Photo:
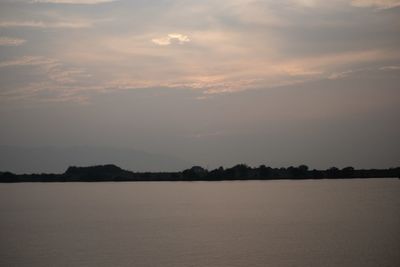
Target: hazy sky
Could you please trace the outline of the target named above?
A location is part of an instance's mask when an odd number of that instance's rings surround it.
[[[298,165],[304,163],[317,168],[352,165],[356,167],[387,167],[400,165],[400,0],[264,0],[115,0],[0,0],[0,145],[39,146],[93,146],[122,147],[175,156],[205,166],[231,165],[240,162],[256,165],[263,163],[274,166]]]

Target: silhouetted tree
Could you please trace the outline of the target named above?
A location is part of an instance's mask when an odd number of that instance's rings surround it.
[[[353,177],[354,173],[354,168],[352,167],[346,167],[342,169],[341,172],[342,175],[340,176],[345,177]]]
[[[339,176],[340,172],[338,168],[334,167],[330,167],[332,168],[329,168],[326,172],[329,178],[339,178]]]
[[[270,178],[272,174],[272,168],[268,167],[264,166],[266,165],[262,165],[258,168],[259,176],[262,178]]]
[[[207,173],[207,170],[199,166],[193,166],[192,168],[185,170],[182,173],[183,177],[191,180],[192,179],[197,179],[206,177]]]

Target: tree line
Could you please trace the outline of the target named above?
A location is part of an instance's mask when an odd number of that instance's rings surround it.
[[[291,179],[295,180],[308,179],[342,179],[365,178],[400,178],[400,167],[385,169],[355,169],[352,167],[348,167],[340,169],[335,167],[324,170],[309,169],[309,167],[305,165],[277,168],[268,167],[264,165],[257,167],[251,167],[245,164],[239,164],[229,168],[220,167],[212,170],[208,170],[199,166],[195,166],[185,170],[177,172],[134,172],[126,170],[114,165],[110,164],[108,165],[103,165],[84,167],[71,166],[63,174],[48,174],[44,173],[38,174],[16,174],[9,172],[0,172],[0,183],[29,182],[80,182],[119,181],[208,181],[239,180],[270,180]]]

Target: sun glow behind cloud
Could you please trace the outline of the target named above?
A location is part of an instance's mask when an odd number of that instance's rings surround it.
[[[188,36],[182,34],[176,33],[171,33],[166,36],[167,37],[156,38],[152,39],[152,42],[156,44],[161,46],[165,46],[170,45],[175,42],[181,45],[182,45],[191,41],[190,40]]]

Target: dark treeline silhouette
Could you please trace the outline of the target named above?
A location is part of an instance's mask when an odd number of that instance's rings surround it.
[[[331,179],[374,178],[400,178],[400,167],[385,169],[355,169],[352,167],[348,167],[341,169],[334,167],[324,170],[311,170],[305,165],[301,165],[297,167],[279,168],[272,168],[264,165],[254,168],[248,166],[244,164],[240,164],[233,167],[225,169],[221,167],[210,171],[199,166],[195,166],[180,172],[135,172],[124,170],[114,165],[104,165],[85,167],[70,167],[62,174],[16,174],[9,172],[0,172],[0,182],[4,183],[25,182],[88,182],[111,181],[212,181],[235,180],[269,180],[292,179]]]

